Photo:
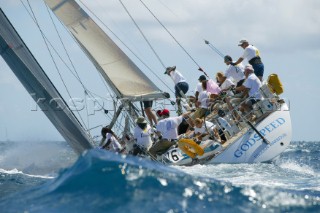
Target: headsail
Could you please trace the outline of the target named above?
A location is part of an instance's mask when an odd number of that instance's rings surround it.
[[[4,14],[0,8],[0,53],[1,55],[20,81],[42,110],[65,139],[76,152],[80,153],[87,149],[92,148],[89,137],[79,122],[45,73],[32,54],[29,50]]]
[[[88,15],[74,0],[44,0],[56,15],[68,28],[84,50],[85,50],[104,78],[112,88],[118,98],[125,98],[139,100],[146,98],[162,98],[164,97],[163,93],[158,88],[129,58],[93,20]]]

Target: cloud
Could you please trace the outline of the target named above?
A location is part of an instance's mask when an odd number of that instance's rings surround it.
[[[249,0],[236,1],[232,0],[143,0],[148,6],[181,44],[206,70],[212,77],[216,71],[226,68],[221,59],[203,43],[203,39],[207,39],[223,52],[231,55],[235,58],[242,54],[242,49],[237,46],[237,42],[244,37],[259,48],[266,66],[266,74],[276,71],[280,74],[285,86],[285,93],[295,105],[294,109],[302,109],[302,103],[309,103],[311,98],[303,95],[304,93],[313,94],[320,90],[316,78],[309,76],[317,76],[318,64],[320,57],[320,0],[292,0],[288,1],[280,0],[267,0],[263,1]],[[173,40],[142,5],[139,0],[123,0],[123,2],[165,63],[171,65],[176,64],[183,72],[187,76],[192,89],[196,82],[196,78],[191,77],[200,75],[196,68]],[[136,28],[120,4],[118,0],[98,0],[96,1],[84,1],[95,13],[98,17],[130,46],[147,60],[147,64],[162,72],[162,68],[159,62],[150,61],[154,56]],[[45,61],[48,57],[38,44],[42,42],[38,32],[25,29],[30,24],[23,18],[22,13],[26,13],[19,0],[1,0],[0,5],[4,10],[9,12],[10,16],[18,27],[28,45],[33,41],[36,45],[32,43],[31,47],[32,51],[38,51],[35,55],[40,62]],[[20,84],[17,80],[11,81],[13,77],[0,73],[0,85],[13,93],[11,83]],[[298,112],[293,113],[294,118],[302,122],[296,136],[305,135],[304,131],[309,131],[303,123],[305,114]],[[40,9],[39,4],[43,5],[43,1],[30,1],[39,11],[35,10],[38,16],[43,15],[46,11]],[[13,115],[5,115],[1,118],[11,121]],[[162,76],[159,76],[171,87],[172,82]],[[42,19],[43,26],[49,26],[50,21]],[[320,102],[315,98],[311,101],[317,102],[310,107],[316,106]],[[53,69],[52,66],[44,66],[44,70]],[[34,132],[29,135],[38,135],[36,126]],[[78,66],[85,67],[84,63],[76,63]],[[310,131],[310,137],[315,137],[315,133]],[[92,70],[89,66],[85,71]],[[318,109],[310,109],[311,112]],[[17,112],[17,117],[21,118]],[[30,117],[35,118],[30,113]],[[24,104],[19,102],[20,106]]]
[[[248,0],[242,1],[220,0],[201,0],[196,2],[192,0],[178,1],[151,1],[143,1],[150,9],[174,35],[183,43],[192,47],[196,46],[193,39],[197,38],[199,42],[205,37],[213,40],[213,42],[227,48],[235,45],[239,39],[246,37],[255,44],[259,44],[259,47],[265,50],[276,52],[289,51],[317,51],[320,47],[320,42],[317,42],[320,36],[320,2],[316,0],[304,1],[300,0],[284,1],[274,0],[262,1]],[[118,1],[113,1],[109,3],[90,2],[90,6],[104,21],[112,26],[111,19],[113,23],[117,22],[117,28],[124,33],[133,33],[137,36],[140,36],[130,19]],[[139,0],[132,1],[123,1],[123,2],[144,32],[149,35],[150,38],[164,42],[170,43],[170,36],[164,36],[164,30],[143,6]]]

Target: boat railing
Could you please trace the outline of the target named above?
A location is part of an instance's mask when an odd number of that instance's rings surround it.
[[[204,119],[215,124],[219,132],[219,139],[225,148],[238,138],[242,136],[247,130],[251,128],[249,124],[255,125],[261,121],[273,112],[280,110],[281,105],[284,101],[280,97],[271,92],[266,82],[261,87],[258,92],[262,95],[262,99],[253,104],[250,110],[246,111],[242,111],[242,106],[253,98],[251,97],[244,98],[236,104],[228,104],[228,99],[233,98],[226,95],[220,97],[211,104],[209,113]],[[218,121],[222,118],[228,123],[223,124]]]

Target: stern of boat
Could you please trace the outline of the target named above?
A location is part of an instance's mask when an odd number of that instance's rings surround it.
[[[286,103],[282,103],[280,108],[270,114],[255,126],[256,132],[254,129],[250,128],[245,132],[234,142],[225,148],[225,150],[215,157],[208,163],[247,163],[266,162],[271,160],[280,155],[290,144],[292,137],[292,130],[290,113],[288,105]],[[265,140],[262,139],[257,132],[257,131],[262,135]]]

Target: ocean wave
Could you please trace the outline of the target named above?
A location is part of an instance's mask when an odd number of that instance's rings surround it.
[[[14,175],[18,174],[23,175],[30,177],[38,178],[47,179],[52,179],[55,177],[53,176],[41,175],[37,175],[27,174],[22,171],[19,171],[19,170],[15,168],[16,169],[9,170],[1,169],[0,167],[0,173],[5,174]]]
[[[241,176],[241,172],[237,172],[228,178],[216,174],[233,170],[246,168],[246,165],[238,165],[237,169],[224,164],[211,166],[200,165],[195,167],[185,167],[181,169],[174,167],[169,167],[147,160],[134,157],[119,155],[101,150],[90,150],[82,155],[72,167],[60,171],[58,177],[48,181],[41,186],[0,199],[0,207],[5,206],[11,212],[23,211],[36,212],[79,212],[85,212],[89,211],[96,212],[188,212],[213,212],[217,211],[226,212],[265,212],[301,210],[312,211],[319,207],[320,200],[316,193],[308,191],[301,192],[274,187],[268,187],[261,185],[238,185],[229,180]],[[251,168],[253,174],[257,167],[266,166],[270,164],[259,164]],[[207,172],[206,175],[200,175],[200,171]],[[242,174],[248,175],[249,168],[247,172]],[[215,169],[219,171],[214,173]],[[269,183],[272,184],[272,178]]]

